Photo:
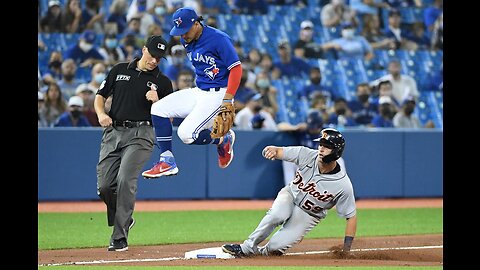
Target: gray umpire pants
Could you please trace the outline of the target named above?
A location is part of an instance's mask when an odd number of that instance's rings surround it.
[[[114,226],[111,240],[117,240],[123,238],[128,238],[128,229],[134,209],[137,189],[137,181],[140,173],[146,161],[148,161],[152,153],[155,137],[153,127],[149,126],[144,126],[129,128],[111,126],[104,129],[102,137],[99,159],[97,166],[97,194],[105,203],[107,207],[107,214],[108,226]]]
[[[303,211],[302,209],[294,204],[294,200],[292,196],[287,190],[288,186],[281,189],[278,194],[272,205],[257,227],[241,245],[242,250],[246,255],[259,254],[266,256],[275,255],[283,255],[287,249],[300,242],[308,232],[316,226],[320,221],[320,219],[312,216]],[[280,225],[282,225],[278,231],[274,233],[268,242],[263,246],[257,246],[263,241]]]

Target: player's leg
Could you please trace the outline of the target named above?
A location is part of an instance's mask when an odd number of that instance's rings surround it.
[[[97,174],[97,195],[105,202],[107,209],[107,216],[108,226],[113,226],[116,212],[116,202],[117,198],[116,194],[117,184],[117,176],[120,165],[120,154],[117,150],[115,141],[117,136],[115,128],[111,127],[104,128],[103,132],[99,156],[99,160],[96,168]]]
[[[286,188],[282,188],[278,194],[271,207],[256,228],[240,246],[242,251],[244,255],[248,255],[259,254],[258,244],[265,240],[274,230],[278,226],[283,223],[290,218],[294,206],[293,201],[292,195],[288,192]]]
[[[259,252],[263,255],[267,256],[276,255],[280,255],[284,254],[286,250],[301,241],[307,233],[317,225],[320,221],[320,219],[312,216],[303,211],[302,209],[297,206],[294,206],[291,217],[286,221],[280,229],[272,236],[268,243],[264,246],[259,248]]]
[[[115,217],[115,222],[112,237],[113,241],[124,239],[128,250],[128,237],[129,227],[132,221],[132,216],[134,209],[137,190],[137,183],[138,177],[144,165],[150,157],[154,146],[154,132],[152,128],[147,126],[140,126],[142,127],[127,129],[123,130],[125,138],[121,145],[125,147],[122,153],[122,159],[118,173],[117,200],[117,209]],[[125,247],[120,247],[124,249]]]
[[[172,149],[172,125],[170,119],[172,117],[178,117],[182,118],[187,116],[192,110],[196,102],[195,91],[193,87],[189,89],[180,90],[172,93],[152,104],[151,112],[152,116],[152,120],[156,137],[156,141],[161,153],[158,162],[154,164],[152,168],[143,172],[142,175],[146,178],[156,178],[162,176],[174,175],[178,173],[178,168],[175,162]]]
[[[180,139],[187,144],[196,144],[200,145],[209,144],[216,144],[217,148],[219,167],[225,168],[230,164],[233,159],[233,146],[235,139],[235,134],[233,130],[231,130],[223,137],[219,139],[212,139],[210,133],[214,118],[218,114],[226,88],[222,88],[218,91],[209,91],[209,92],[198,90],[198,97],[197,102],[191,112],[183,121],[178,128],[177,132]]]

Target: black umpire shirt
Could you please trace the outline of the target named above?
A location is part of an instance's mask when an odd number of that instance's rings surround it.
[[[136,67],[139,60],[137,58],[129,63],[125,62],[114,65],[96,93],[106,98],[113,94],[111,108],[108,114],[113,120],[123,121],[127,120],[136,121],[151,121],[151,115],[150,111],[152,102],[146,99],[146,93],[151,89],[150,86],[154,83],[157,87],[157,94],[160,99],[173,92],[172,82],[159,70],[158,66],[151,71],[142,71]]]

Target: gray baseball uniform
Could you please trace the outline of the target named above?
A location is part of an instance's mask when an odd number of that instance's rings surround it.
[[[295,177],[289,184],[280,190],[272,205],[253,233],[241,245],[242,250],[246,255],[257,254],[267,255],[284,253],[289,248],[301,241],[306,234],[320,222],[327,214],[327,210],[335,206],[338,216],[348,218],[355,216],[356,208],[353,188],[345,169],[337,162],[337,168],[328,174],[321,174],[318,167],[318,151],[302,146],[283,147],[283,160],[297,164],[299,168],[296,172]],[[258,247],[273,231],[278,225],[283,225],[271,238],[266,245]]]

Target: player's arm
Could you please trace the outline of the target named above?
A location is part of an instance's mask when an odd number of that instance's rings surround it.
[[[355,214],[354,216],[346,219],[346,225],[344,242],[343,251],[345,252],[349,252],[351,248],[352,243],[356,233],[357,222],[357,218]]]
[[[94,104],[94,108],[96,113],[98,117],[99,123],[102,127],[106,127],[111,125],[112,124],[112,120],[105,111],[105,106],[106,98],[99,94],[96,94],[95,97]]]
[[[225,103],[232,103],[236,92],[239,86],[242,75],[242,68],[241,64],[238,64],[231,69],[230,72],[228,79],[227,90],[224,96],[223,101]]]
[[[262,155],[266,158],[272,160],[278,159],[282,159],[283,157],[283,147],[271,146],[266,146],[262,151]]]

